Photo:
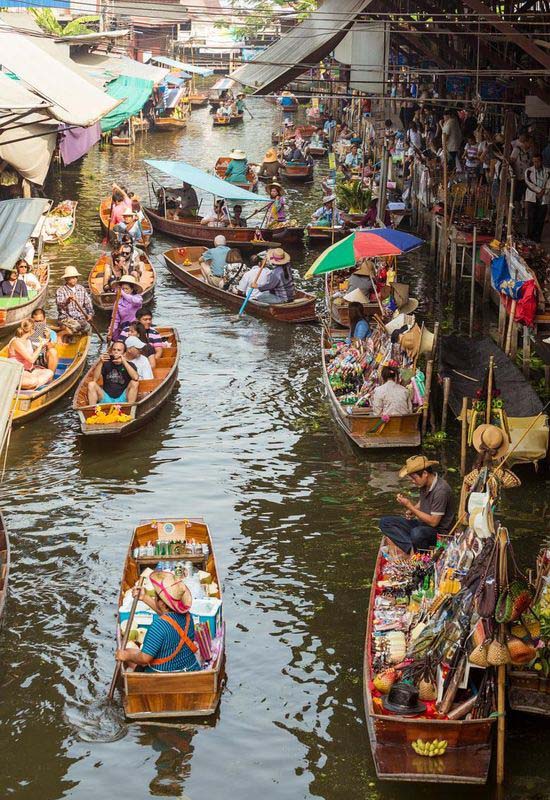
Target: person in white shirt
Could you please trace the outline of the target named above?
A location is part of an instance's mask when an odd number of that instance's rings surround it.
[[[439,123],[442,133],[446,138],[446,147],[448,164],[451,169],[459,167],[457,161],[462,141],[462,134],[459,121],[454,110],[445,110],[443,118]]]
[[[127,350],[126,355],[127,360],[133,364],[138,374],[138,380],[150,380],[154,378],[152,367],[147,357],[141,354],[141,350],[147,345],[135,336],[128,336],[126,340],[126,346]]]
[[[33,264],[35,255],[35,246],[30,238],[25,245],[21,253],[20,258],[24,260],[30,267]]]
[[[17,263],[16,267],[17,269],[19,279],[23,281],[27,287],[28,290],[39,292],[41,289],[41,285],[37,276],[30,272],[28,263],[21,258]]]
[[[242,277],[238,285],[238,291],[242,294],[246,296],[249,290],[253,285],[258,277],[262,265],[256,265],[247,271]],[[255,299],[261,292],[263,287],[269,280],[271,271],[266,265],[262,270],[258,286],[253,288],[250,299]]]
[[[386,366],[382,368],[381,375],[383,383],[373,391],[372,406],[375,415],[392,417],[399,416],[404,416],[412,413],[412,406],[411,397],[407,389],[398,383],[398,370],[394,367]]]
[[[540,243],[550,201],[550,169],[543,166],[541,155],[534,155],[532,161],[532,165],[525,170],[525,176],[526,192],[525,197],[527,212],[527,238]]]

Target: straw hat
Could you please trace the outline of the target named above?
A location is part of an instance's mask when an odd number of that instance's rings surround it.
[[[274,248],[268,250],[267,256],[268,258],[268,262],[274,265],[282,265],[286,264],[290,262],[290,256],[281,248]]]
[[[266,152],[264,156],[263,161],[266,163],[274,163],[278,161],[278,157],[275,148],[269,148]]]
[[[270,194],[272,188],[273,188],[277,189],[280,196],[284,194],[284,189],[278,182],[274,181],[268,184],[267,185],[267,190]]]
[[[286,90],[282,92],[282,96],[292,96],[292,92],[288,91],[290,90]]]
[[[62,278],[65,279],[75,277],[80,277],[80,274],[74,266],[69,266],[65,268]]]
[[[435,460],[430,460],[422,455],[415,455],[417,456],[412,456],[407,459],[405,465],[399,470],[399,477],[402,478],[406,477],[414,473],[423,471],[429,467],[438,466],[439,462]]]
[[[400,313],[389,322],[385,325],[386,332],[391,335],[394,331],[398,330],[406,325],[410,328],[414,323],[415,318],[411,315]]]
[[[422,334],[421,329],[416,322],[409,330],[401,334],[398,339],[401,349],[405,351],[409,357],[414,358],[419,353]]]
[[[361,276],[376,277],[376,268],[374,262],[370,260],[366,259],[360,265],[355,271],[354,269],[354,274]]]
[[[135,213],[131,207],[125,207],[122,213],[122,217],[133,216],[131,217],[135,216]]]
[[[477,427],[474,431],[472,439],[473,446],[478,453],[489,453],[494,461],[499,461],[507,454],[509,447],[509,441],[502,429],[492,424],[484,424]]]
[[[393,283],[393,290],[394,298],[398,308],[398,312],[401,313],[409,314],[415,311],[418,306],[418,300],[409,297],[409,285],[400,283]]]
[[[369,300],[365,294],[359,289],[356,289],[344,296],[344,300],[350,303],[353,302],[360,303],[364,305],[368,304]]]
[[[323,204],[330,203],[328,202],[332,202],[336,199],[336,195],[333,193],[323,197]]]
[[[192,596],[190,591],[182,579],[178,579],[173,573],[164,571],[153,571],[150,576],[150,580],[158,597],[168,606],[177,613],[184,613],[189,610],[192,603]]]
[[[138,281],[134,276],[130,275],[124,275],[120,280],[113,282],[113,286],[116,288],[120,287],[123,284],[128,284],[132,286],[136,289],[136,293],[142,293],[143,290]]]
[[[246,153],[242,150],[239,149],[235,149],[230,152],[230,157],[234,160],[245,160],[246,158]]]

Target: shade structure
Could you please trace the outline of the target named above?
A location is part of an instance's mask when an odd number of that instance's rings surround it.
[[[210,193],[216,196],[228,200],[266,203],[266,196],[261,197],[253,193],[205,172],[185,162],[161,161],[145,159],[146,164],[174,178]]]
[[[197,66],[186,62],[182,62],[165,56],[159,56],[153,55],[150,60],[172,68],[180,69],[190,73],[197,74],[200,76],[205,77],[213,75],[214,71],[210,68]]]
[[[48,210],[51,204],[51,200],[39,198],[17,198],[0,202],[0,268],[6,270],[11,269],[19,258],[28,239],[32,236],[41,218]]]
[[[101,129],[103,133],[116,129],[132,116],[139,113],[150,96],[153,88],[153,81],[132,77],[120,76],[109,84],[106,90],[109,95],[119,99],[120,104],[101,119]]]
[[[423,245],[423,240],[410,234],[389,228],[376,228],[357,231],[326,249],[315,261],[306,274],[307,278],[354,266],[357,261],[367,258],[394,256],[409,252]]]

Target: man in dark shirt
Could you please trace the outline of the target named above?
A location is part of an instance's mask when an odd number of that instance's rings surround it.
[[[409,477],[414,486],[420,490],[420,499],[415,505],[406,495],[397,494],[397,501],[405,510],[405,517],[392,516],[382,517],[379,524],[382,532],[398,547],[406,553],[422,550],[435,546],[438,533],[447,535],[453,526],[454,514],[454,506],[452,490],[448,483],[432,469],[439,462],[429,460],[424,456],[414,456],[409,459],[399,473],[400,478]]]
[[[102,354],[94,370],[93,378],[88,385],[88,405],[115,403],[135,403],[137,399],[138,387],[138,373],[133,363],[126,359],[126,345],[119,341],[112,344],[110,351]],[[98,383],[102,377],[102,386]]]

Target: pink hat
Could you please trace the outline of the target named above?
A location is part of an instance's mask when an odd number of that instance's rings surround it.
[[[184,613],[188,611],[191,605],[192,597],[190,592],[187,586],[182,579],[176,578],[173,573],[164,571],[156,571],[150,574],[150,580],[159,598],[176,613]]]

